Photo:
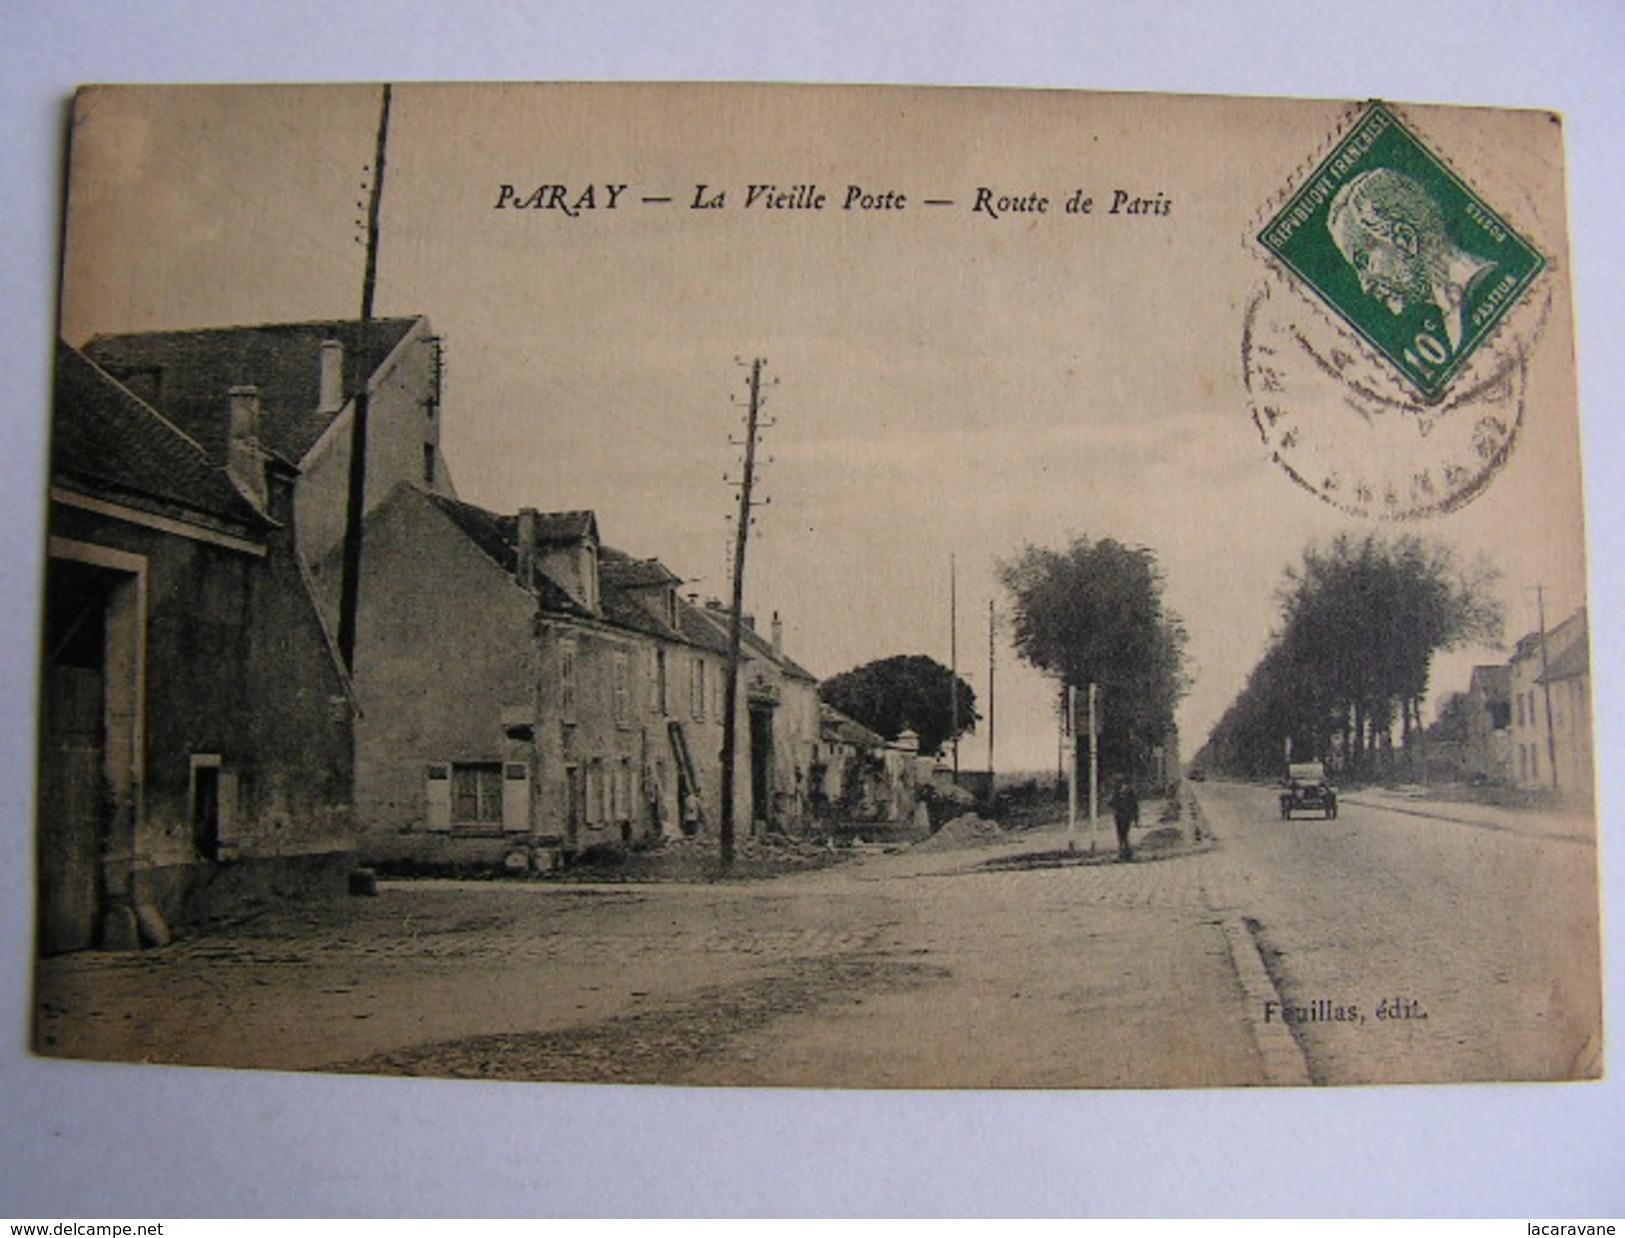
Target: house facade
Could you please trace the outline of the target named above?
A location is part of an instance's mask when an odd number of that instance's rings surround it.
[[[814,748],[809,777],[809,811],[816,818],[848,826],[897,825],[913,826],[920,787],[930,781],[932,763],[919,758],[917,734],[905,730],[892,742],[825,703],[820,706],[820,741]]]
[[[1586,611],[1582,608],[1545,633],[1531,633],[1517,642],[1509,667],[1511,742],[1509,774],[1513,784],[1521,789],[1550,791],[1567,800],[1589,802],[1593,797],[1594,774],[1589,662],[1589,637]]]
[[[715,830],[720,817],[722,721],[727,661],[727,614],[681,597],[679,578],[655,560],[637,559],[602,543],[593,512],[499,514],[411,485],[401,485],[368,517],[357,644],[356,809],[364,858],[396,866],[550,865],[563,855]],[[740,834],[759,828],[793,828],[802,818],[817,708],[814,679],[753,632],[747,644],[738,711],[741,760],[734,813]]]
[[[168,925],[262,893],[339,882],[351,862],[352,698],[295,548],[295,469],[263,441],[261,393],[251,386],[220,387],[212,401],[213,418],[222,428],[212,452],[82,354],[63,343],[58,349],[54,401],[41,695],[39,774],[39,942],[42,953],[163,939]]]

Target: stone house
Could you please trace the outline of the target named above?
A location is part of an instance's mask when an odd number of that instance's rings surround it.
[[[550,865],[562,855],[714,829],[719,818],[720,756],[727,647],[726,614],[683,598],[678,577],[657,560],[639,559],[604,545],[591,511],[501,514],[403,483],[368,517],[357,639],[356,809],[364,858],[398,866]],[[804,780],[811,742],[803,716],[816,712],[816,682],[754,633],[750,636],[739,705],[741,768],[735,791],[738,832],[796,821],[797,769]]]
[[[812,761],[822,728],[817,678],[784,654],[782,619],[774,612],[768,638],[759,633],[753,616],[745,614],[741,625],[740,736],[748,734],[748,745],[742,738],[740,751],[748,755],[748,778],[737,778],[735,819],[755,832],[797,833],[806,826]],[[710,627],[710,641],[727,646],[731,612],[718,601],[709,601],[691,613]]]
[[[296,549],[296,467],[263,439],[264,411],[258,390],[221,384],[208,400],[197,390],[195,413],[212,431],[206,446],[74,348],[59,343],[55,378],[41,687],[38,805],[40,950],[50,953],[93,945],[123,947],[167,937],[167,924],[281,889],[337,885],[351,861],[352,698]]]
[[[891,741],[825,703],[820,708],[820,739],[814,750],[809,782],[812,814],[845,825],[913,825],[920,787],[931,781],[931,761],[920,761],[916,733],[907,730]]]

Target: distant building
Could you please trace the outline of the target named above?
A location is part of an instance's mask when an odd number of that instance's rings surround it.
[[[1589,802],[1593,795],[1593,732],[1590,701],[1589,637],[1586,610],[1582,608],[1545,633],[1531,633],[1518,641],[1509,664],[1511,703],[1511,779],[1518,788],[1552,791],[1566,799]]]
[[[475,866],[521,857],[545,865],[561,854],[716,829],[720,814],[722,724],[727,648],[727,613],[681,598],[678,577],[655,560],[634,558],[603,544],[591,511],[501,514],[401,484],[367,520],[355,680],[358,695],[356,807],[364,856],[383,863]],[[740,698],[735,813],[738,830],[794,828],[801,816],[817,721],[816,681],[777,647],[747,629]]]
[[[81,353],[61,343],[55,376],[39,759],[39,927],[42,952],[161,939],[169,924],[281,888],[310,888],[343,875],[353,849],[350,819],[352,760],[349,690],[296,552],[296,467],[263,436],[267,424],[262,389],[223,376],[212,392],[192,388],[188,411],[202,438],[187,431]]]
[[[1473,669],[1462,705],[1463,717],[1463,766],[1467,778],[1499,785],[1509,784],[1511,780],[1512,728],[1512,670],[1510,665],[1480,665]]]

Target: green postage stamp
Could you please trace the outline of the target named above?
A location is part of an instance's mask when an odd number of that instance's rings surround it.
[[[1375,103],[1258,234],[1258,240],[1396,368],[1427,402],[1437,401],[1547,265],[1541,254],[1410,132],[1387,107]]]

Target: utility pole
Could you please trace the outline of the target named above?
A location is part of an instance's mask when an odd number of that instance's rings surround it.
[[[338,641],[340,655],[348,672],[354,673],[366,475],[367,436],[370,395],[365,359],[369,325],[373,316],[380,228],[380,214],[392,89],[388,82],[383,86],[366,220],[365,261],[355,370],[358,378],[352,417],[346,519],[343,544],[341,590]]]
[[[988,605],[988,696],[987,705],[988,757],[987,761],[988,777],[988,793],[991,798],[995,791],[995,759],[994,738],[995,716],[995,638],[996,618],[994,602],[990,599]]]
[[[734,550],[721,760],[720,864],[725,872],[732,868],[735,848],[734,791],[737,748],[737,710],[743,622],[743,594],[747,541],[751,517],[761,401],[761,375],[765,360],[758,358],[752,361],[749,383],[749,398]]]
[[[1076,851],[1076,832],[1078,801],[1077,784],[1076,705],[1076,688],[1067,682],[1063,688],[1064,699],[1063,726],[1069,749],[1066,764],[1066,775],[1068,804],[1067,817],[1068,852]]]
[[[1088,686],[1089,734],[1089,811],[1091,832],[1097,828],[1098,820],[1098,685],[1092,681]]]
[[[1548,757],[1553,792],[1559,791],[1559,775],[1556,757],[1555,735],[1550,683],[1546,625],[1544,607],[1543,585],[1536,585],[1541,661],[1541,679],[1543,691]]]
[[[959,706],[957,690],[957,622],[956,593],[956,557],[950,554],[950,656],[951,740],[953,782],[956,788],[959,784]]]

